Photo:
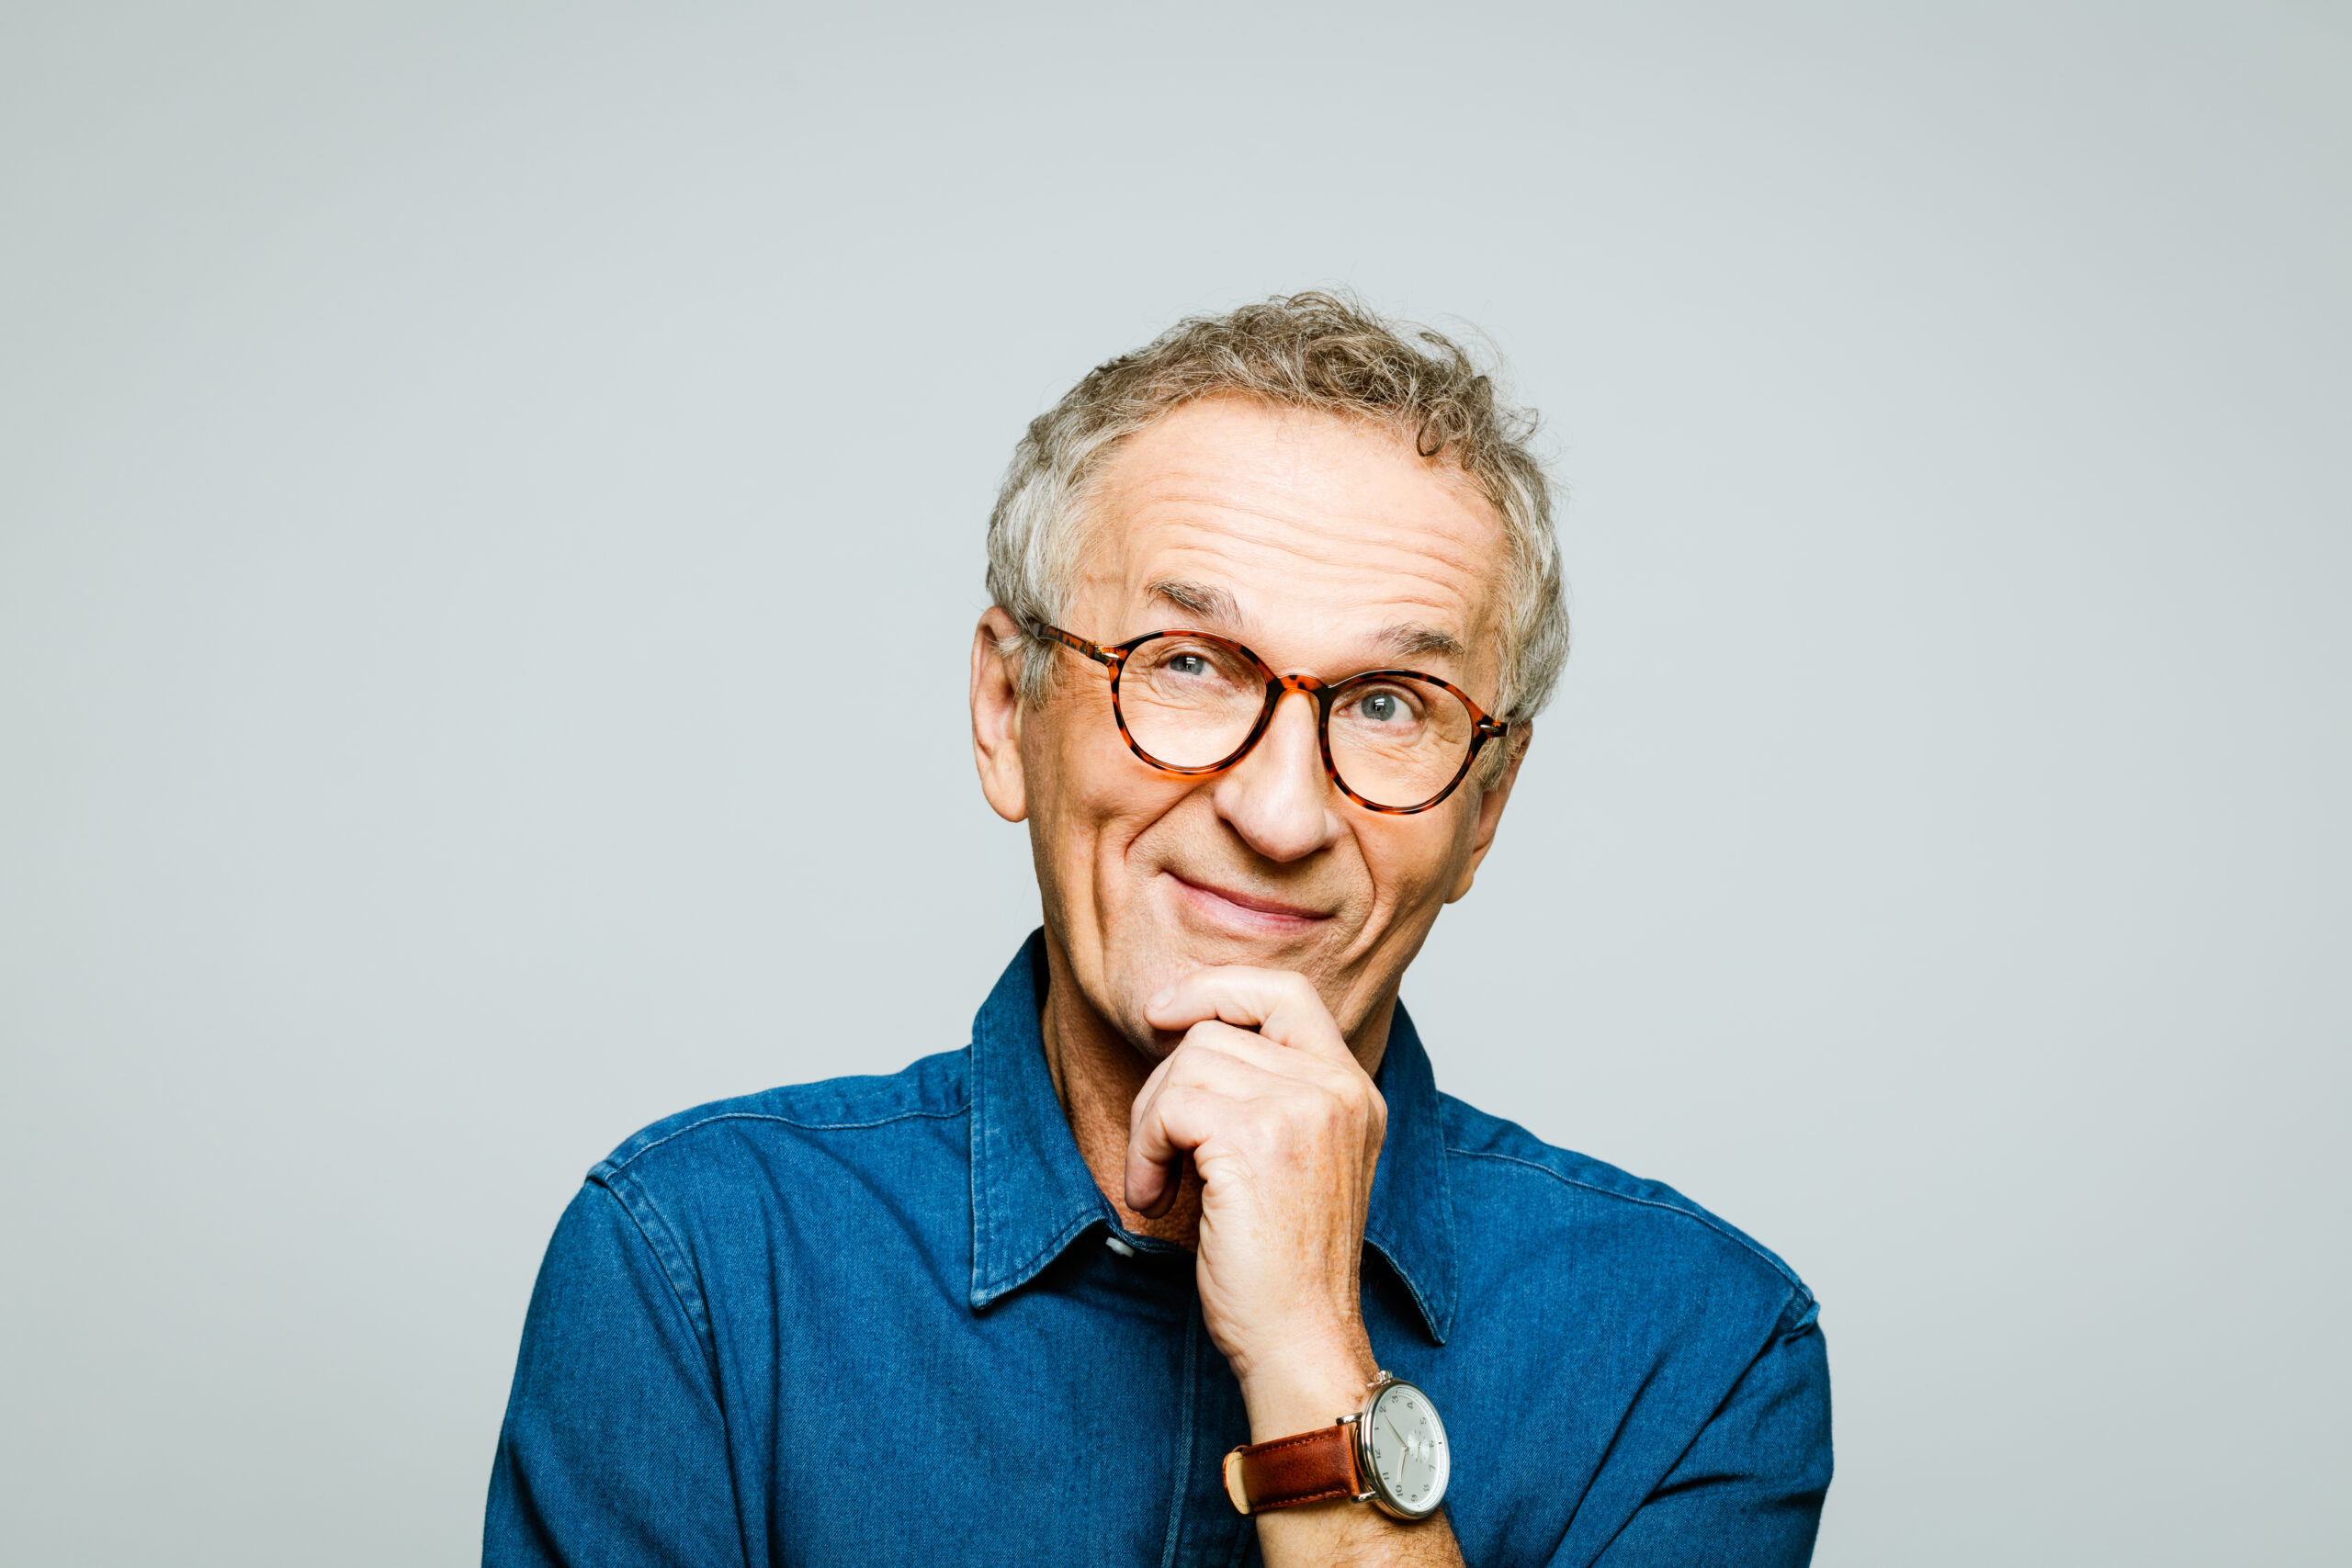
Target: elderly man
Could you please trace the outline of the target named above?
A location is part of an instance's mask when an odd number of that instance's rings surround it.
[[[1558,1148],[1440,1093],[1398,987],[1442,906],[1466,895],[1489,848],[1566,644],[1547,485],[1515,415],[1459,348],[1306,294],[1189,322],[1086,377],[1021,443],[989,529],[989,593],[970,660],[974,754],[989,804],[1029,829],[1045,918],[978,1013],[969,1045],[886,1077],[790,1087],[686,1112],[635,1135],[595,1168],[558,1227],[534,1295],[491,1488],[486,1563],[1329,1563],[1787,1564],[1807,1560],[1831,1468],[1826,1363],[1813,1296],[1778,1258],[1673,1191]]]

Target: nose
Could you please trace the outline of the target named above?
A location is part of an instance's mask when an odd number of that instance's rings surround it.
[[[1247,757],[1218,779],[1211,798],[1218,814],[1256,852],[1280,863],[1299,860],[1334,842],[1343,829],[1319,750],[1315,698],[1305,692],[1289,692],[1280,700],[1267,730]]]

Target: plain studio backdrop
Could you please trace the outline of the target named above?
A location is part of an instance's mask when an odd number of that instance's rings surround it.
[[[1496,342],[1558,460],[1577,647],[1477,890],[1446,915],[1406,985],[1444,1087],[1560,1143],[1674,1184],[1779,1249],[1821,1294],[1836,1379],[1838,1459],[1822,1564],[2340,1563],[2352,1559],[2346,1335],[2352,761],[2352,17],[2340,6],[2264,4],[784,6],[78,5],[0,5],[0,1035],[7,1171],[0,1551],[9,1563],[403,1564],[469,1560],[533,1272],[582,1172],[638,1125],[702,1100],[950,1050],[1037,912],[1024,834],[989,815],[972,775],[964,692],[991,491],[1020,428],[1090,366],[1190,312],[1320,284]]]

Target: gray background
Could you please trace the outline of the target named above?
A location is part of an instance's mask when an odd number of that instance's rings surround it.
[[[1826,1300],[1840,1451],[1823,1564],[2345,1562],[2346,1437],[2352,581],[2352,17],[2340,4],[874,6],[0,5],[0,1035],[7,1177],[0,1547],[11,1563],[407,1563],[467,1560],[537,1256],[581,1171],[637,1125],[695,1101],[950,1048],[1035,910],[1023,836],[988,815],[972,779],[962,703],[986,502],[1019,426],[1088,366],[1191,310],[1321,282],[1493,334],[1548,423],[1563,477],[1578,648],[1478,892],[1447,917],[1407,986],[1446,1086],[1554,1139],[1675,1183],[1784,1252]]]

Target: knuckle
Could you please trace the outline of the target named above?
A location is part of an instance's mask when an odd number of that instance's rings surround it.
[[[1317,1076],[1317,1082],[1332,1100],[1357,1114],[1367,1114],[1378,1095],[1360,1070],[1351,1071],[1347,1064],[1331,1063]]]
[[[1195,1026],[1201,1044],[1205,1048],[1216,1050],[1224,1055],[1231,1055],[1239,1046],[1257,1038],[1253,1033],[1220,1020],[1210,1020]]]
[[[1212,1070],[1219,1054],[1215,1036],[1204,1032],[1203,1026],[1195,1026],[1170,1056],[1167,1080],[1170,1085],[1197,1083],[1204,1074]]]
[[[1163,1121],[1183,1117],[1196,1109],[1201,1096],[1200,1091],[1193,1083],[1174,1083],[1165,1089],[1154,1106],[1155,1114]]]

